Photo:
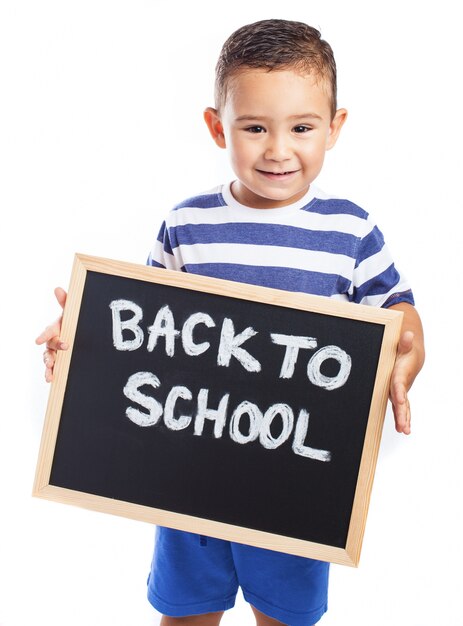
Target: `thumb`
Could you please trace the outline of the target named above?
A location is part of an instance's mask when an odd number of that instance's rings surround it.
[[[66,291],[62,288],[61,287],[57,287],[54,291],[55,297],[62,309],[64,309],[64,308],[66,301],[67,295]]]
[[[413,346],[414,334],[412,331],[408,330],[401,335],[398,347],[398,354],[405,354],[411,351]]]

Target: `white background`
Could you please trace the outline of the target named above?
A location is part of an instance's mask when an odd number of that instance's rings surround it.
[[[391,413],[387,415],[359,569],[332,566],[330,611],[322,621],[325,626],[461,626],[462,515],[461,511],[462,441],[461,242],[455,220],[461,217],[461,26],[454,2],[398,1],[381,2],[302,0],[235,3],[143,0],[2,0],[0,7],[0,168],[2,325],[0,445],[0,626],[155,626],[160,619],[144,598],[153,542],[152,526],[30,497],[49,388],[43,380],[42,352],[33,339],[59,313],[52,288],[67,285],[75,251],[143,263],[164,215],[176,201],[230,178],[226,155],[213,144],[202,121],[202,109],[211,104],[214,64],[225,37],[244,23],[271,17],[297,19],[317,26],[333,47],[339,66],[339,104],[351,113],[335,150],[329,154],[318,185],[333,193],[347,196],[369,210],[377,220],[399,265],[411,279],[427,336],[427,363],[412,392],[413,434],[408,438],[394,434]],[[253,625],[250,610],[239,597],[236,608],[225,616],[224,624]]]

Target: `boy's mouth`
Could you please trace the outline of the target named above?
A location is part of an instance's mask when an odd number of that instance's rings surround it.
[[[281,180],[285,178],[287,178],[297,173],[297,170],[289,170],[281,172],[267,171],[258,169],[257,172],[267,178],[275,180]]]

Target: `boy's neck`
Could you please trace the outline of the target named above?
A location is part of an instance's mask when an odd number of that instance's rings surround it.
[[[260,196],[258,196],[251,191],[238,180],[234,180],[230,186],[230,190],[233,197],[237,202],[245,206],[256,209],[277,209],[292,205],[302,198],[308,193],[310,186],[308,186],[296,194],[288,198],[282,197],[281,199],[275,198],[267,198]]]
[[[300,208],[304,206],[311,200],[316,189],[315,185],[311,185],[305,191],[305,193],[298,194],[292,198],[284,202],[276,202],[271,199],[259,198],[258,202],[255,203],[250,200],[245,202],[240,194],[236,192],[236,188],[239,181],[235,180],[233,182],[224,185],[223,190],[225,200],[228,205],[245,210],[264,211],[292,210],[294,208]]]

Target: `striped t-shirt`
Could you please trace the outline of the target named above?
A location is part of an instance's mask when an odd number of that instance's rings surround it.
[[[331,297],[369,305],[387,307],[400,302],[414,303],[409,284],[395,266],[380,231],[364,210],[348,200],[330,197],[312,185],[304,197],[294,204],[274,209],[256,209],[239,204],[231,194],[230,185],[223,185],[200,195],[190,198],[174,207],[163,224],[148,259],[149,265],[275,288]]]

